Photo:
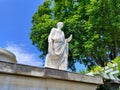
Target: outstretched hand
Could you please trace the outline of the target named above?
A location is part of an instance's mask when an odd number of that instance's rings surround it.
[[[70,42],[72,39],[72,33],[67,40],[67,42]]]

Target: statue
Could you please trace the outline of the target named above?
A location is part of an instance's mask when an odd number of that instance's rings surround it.
[[[71,40],[72,39],[72,35],[70,35],[70,37],[66,39],[65,38],[64,32],[61,30],[63,26],[63,22],[58,22],[57,24],[57,28],[52,28],[52,29],[49,35],[48,40],[49,45],[48,46],[48,53],[46,57],[45,66],[46,67],[47,67],[63,70],[67,70],[68,60],[68,44]]]

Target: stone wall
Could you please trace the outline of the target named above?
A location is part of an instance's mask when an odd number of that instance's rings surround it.
[[[19,64],[6,62],[0,61],[0,90],[96,90],[97,86],[101,84],[103,84],[102,78],[101,77],[81,75],[82,74],[73,73],[60,70],[53,69],[47,68],[42,68],[30,66]]]

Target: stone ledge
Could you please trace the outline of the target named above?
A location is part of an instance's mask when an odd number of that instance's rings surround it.
[[[0,61],[0,73],[16,74],[17,75],[31,76],[35,77],[46,78],[64,80],[75,82],[80,82],[87,83],[96,84],[98,85],[103,84],[103,81],[101,77],[93,76],[89,76],[76,73],[69,72],[61,70],[54,69],[48,68],[43,68],[32,66],[25,65],[13,63],[6,62]]]

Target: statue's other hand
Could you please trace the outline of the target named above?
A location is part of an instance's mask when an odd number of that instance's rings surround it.
[[[70,42],[72,39],[72,33],[67,40],[67,42]]]

